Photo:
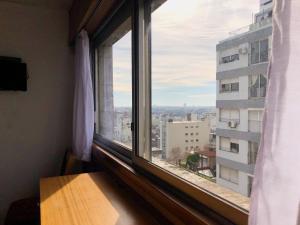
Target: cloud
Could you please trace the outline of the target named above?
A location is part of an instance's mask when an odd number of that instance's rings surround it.
[[[259,0],[191,0],[187,1],[179,0],[168,0],[161,6],[157,10],[152,13],[151,26],[152,38],[152,87],[154,92],[159,90],[160,96],[153,99],[152,103],[158,105],[170,102],[174,105],[178,101],[177,105],[181,105],[185,102],[192,101],[193,104],[204,105],[211,105],[215,104],[215,85],[211,86],[216,82],[216,46],[218,42],[228,37],[230,32],[251,24],[253,13],[258,12]],[[121,91],[130,90],[131,80],[127,78],[131,76],[131,43],[130,32],[122,40],[117,43],[115,53],[118,59],[114,61],[114,82],[118,82],[115,90]],[[211,91],[207,94],[192,94],[187,90],[196,88],[200,91],[209,86]],[[176,93],[177,98],[174,101],[170,93]]]

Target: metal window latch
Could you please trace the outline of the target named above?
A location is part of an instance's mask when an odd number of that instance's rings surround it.
[[[132,133],[134,130],[134,124],[135,123],[131,122],[131,127],[130,125],[131,128]]]

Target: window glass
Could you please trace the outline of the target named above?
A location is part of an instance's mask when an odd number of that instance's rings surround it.
[[[268,59],[268,39],[267,39],[260,41],[260,62],[266,62]]]
[[[251,64],[254,64],[259,63],[259,41],[255,41],[257,42],[251,43]]]
[[[232,83],[231,86],[231,91],[239,91],[239,83]]]
[[[261,13],[267,8],[272,11],[272,1],[266,5],[260,5],[260,0],[231,0],[227,1],[219,0],[192,0],[188,2],[180,0],[159,0],[152,1],[151,16],[151,46],[150,52],[151,62],[150,76],[151,80],[151,94],[150,98],[151,106],[150,114],[152,124],[149,128],[152,135],[151,140],[155,138],[160,141],[152,142],[151,148],[142,148],[150,154],[140,153],[140,156],[176,176],[181,178],[245,209],[249,209],[249,185],[251,185],[253,174],[249,174],[249,170],[254,166],[253,159],[255,144],[249,143],[249,137],[259,137],[261,130],[263,108],[250,108],[254,105],[260,106],[263,99],[254,99],[255,104],[249,104],[249,97],[260,97],[265,96],[265,89],[267,82],[267,78],[259,73],[267,74],[251,64],[268,61],[268,43],[271,33],[265,32],[263,37],[254,34],[261,34],[261,30],[271,27],[273,23],[267,21],[263,23],[252,21],[253,15]],[[247,68],[248,75],[242,75],[235,71]],[[245,135],[246,131],[255,134]],[[257,36],[257,40],[252,39]]]
[[[105,41],[100,44],[96,50],[96,76],[97,98],[96,129],[96,133],[104,138],[131,150],[132,142],[131,124],[132,120],[132,89],[131,82],[132,78],[131,63],[131,42],[130,19],[128,19],[117,28]]]
[[[253,43],[251,43],[251,64],[254,64],[263,62],[267,62],[268,60],[268,55],[269,47],[268,43],[269,41],[268,39],[264,39],[264,40],[257,41]]]

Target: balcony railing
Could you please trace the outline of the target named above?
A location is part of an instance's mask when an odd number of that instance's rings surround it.
[[[259,22],[251,24],[249,27],[250,32],[251,31],[256,30],[263,27],[268,26],[266,25],[271,25],[272,23],[272,17],[271,17],[264,19]]]
[[[254,120],[249,120],[248,123],[248,129],[250,132],[261,133],[262,131],[262,121]]]
[[[264,98],[266,95],[266,87],[249,87],[249,98]]]

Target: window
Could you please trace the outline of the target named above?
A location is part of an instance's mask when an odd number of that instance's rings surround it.
[[[266,76],[261,74],[259,75],[253,75],[249,76],[249,98],[261,98],[266,96],[267,80]]]
[[[224,81],[221,81],[220,89],[220,93],[225,92],[238,92],[239,90],[239,82],[231,83],[221,83]]]
[[[235,184],[238,184],[239,180],[238,175],[238,171],[234,169],[231,169],[231,168],[220,165],[219,170],[220,168],[220,178],[221,178]]]
[[[231,84],[221,84],[221,87],[220,92],[230,92],[231,90]]]
[[[220,143],[219,150],[229,152],[235,153],[239,153],[239,142],[240,141],[236,140],[226,137],[219,137]]]
[[[231,86],[231,90],[232,92],[237,91],[239,91],[239,83],[232,83]]]
[[[104,29],[102,34],[94,41],[95,66],[96,108],[95,119],[96,125],[95,134],[98,141],[102,143],[108,148],[115,148],[122,152],[128,156],[130,155],[129,150],[132,151],[132,133],[131,129],[132,119],[132,87],[131,34],[131,19],[128,15],[120,17],[116,15],[113,19],[113,23],[118,26],[110,27]]]
[[[219,120],[220,122],[224,122],[228,123],[229,122],[233,122],[231,121],[239,123],[240,121],[240,111],[237,109],[223,109],[221,108],[219,112],[220,116],[219,115]]]
[[[245,145],[236,137],[230,139],[224,149],[232,154],[216,155],[216,144],[212,144],[211,137],[215,135],[218,144],[221,134],[214,134],[218,125],[227,135],[232,135],[232,129],[240,130],[240,108],[232,109],[232,100],[240,100],[238,95],[233,99],[227,99],[222,95],[219,100],[216,94],[216,65],[217,59],[216,48],[224,50],[235,48],[238,52],[241,45],[251,45],[246,41],[233,43],[234,38],[227,42],[228,34],[232,29],[228,24],[224,26],[224,21],[234,20],[240,22],[241,27],[248,25],[241,21],[248,20],[251,25],[251,16],[237,14],[244,19],[236,20],[236,15],[223,13],[227,6],[223,5],[215,12],[215,5],[206,2],[205,4],[200,1],[193,1],[188,4],[180,0],[159,1],[151,1],[151,9],[146,8],[145,13],[147,17],[146,21],[152,21],[142,29],[148,32],[143,43],[150,47],[148,51],[139,53],[144,57],[142,62],[147,62],[143,68],[145,76],[139,77],[139,85],[146,88],[140,99],[139,114],[144,127],[150,127],[144,130],[139,127],[139,142],[140,146],[138,156],[159,168],[209,191],[223,199],[232,194],[236,196],[235,200],[227,200],[239,205],[247,191],[233,190],[225,196],[219,192],[223,187],[225,193],[231,188],[220,179],[220,172],[217,168],[221,161],[223,156],[237,164],[240,159],[236,155],[241,152]],[[161,144],[162,157],[155,157],[150,154],[151,144],[147,142],[148,135],[147,130],[151,130],[151,134],[163,132],[154,130],[155,126],[153,118],[161,118],[162,114],[166,115],[173,123],[167,122],[165,135],[160,136],[161,140],[166,140],[167,145]],[[248,92],[247,79],[229,71],[227,77],[220,77],[218,88],[220,92],[239,92],[243,94]],[[182,131],[186,132],[186,127],[193,129],[197,127],[197,139],[187,140],[186,135],[180,135]],[[258,42],[258,61],[264,61],[265,41]],[[210,166],[207,171],[200,171],[200,156],[205,156]],[[241,60],[241,55],[233,54],[223,59],[225,63]],[[228,180],[238,184],[238,171],[234,171]],[[247,124],[247,109],[242,108],[243,112],[243,124]],[[196,143],[198,147],[186,150],[186,143]],[[249,14],[259,11],[259,1],[256,6],[250,10]],[[215,105],[218,100],[227,105],[223,109]],[[204,185],[207,181],[216,183],[215,190],[210,184]],[[187,162],[187,164],[178,166],[178,161]],[[227,121],[222,125],[216,116],[220,114],[220,121]],[[212,32],[210,23],[214,23],[214,28]],[[188,132],[192,137],[196,134],[196,129],[194,133]],[[145,161],[141,161],[139,165],[144,166]],[[249,11],[248,4],[244,9]],[[244,64],[239,68],[245,68]],[[201,15],[200,11],[206,14]],[[152,64],[147,64],[150,60]],[[217,17],[218,22],[214,21]],[[246,31],[243,35],[247,35]]]
[[[221,63],[225,64],[223,63],[229,63],[234,61],[239,60],[239,54],[234,54],[234,55],[223,57],[221,59]]]
[[[257,156],[258,150],[258,143],[254,142],[249,142],[249,146],[248,150],[249,148],[248,157],[248,163],[251,164],[255,164]]]
[[[240,152],[239,151],[239,144],[237,143],[230,143],[230,151],[236,153]]]
[[[248,115],[248,128],[249,132],[260,133],[261,133],[262,129],[262,122],[263,110],[249,110]]]
[[[248,143],[237,131],[245,132],[248,123],[248,131],[256,129],[252,121],[261,121],[260,116],[247,112],[254,110],[234,103],[243,100],[249,89],[249,93],[259,93],[255,96],[265,96],[266,77],[254,77],[248,78],[239,74],[234,70],[247,67],[247,54],[233,54],[220,59],[225,63],[229,63],[225,70],[216,72],[216,66],[219,61],[218,54],[228,50],[238,52],[241,45],[251,46],[250,61],[255,63],[268,61],[268,36],[258,42],[248,43],[249,38],[240,38],[240,34],[247,37],[249,32],[228,36],[229,32],[252,23],[252,13],[259,13],[259,2],[240,5],[234,9],[228,4],[215,4],[215,0],[205,2],[197,1],[167,0],[148,0],[146,1],[134,1],[137,5],[131,31],[130,13],[125,17],[117,12],[102,30],[96,39],[95,50],[96,126],[95,135],[102,145],[113,151],[121,146],[120,153],[126,151],[131,163],[157,177],[229,219],[236,222],[236,218],[220,211],[216,205],[221,204],[229,211],[237,210],[244,213],[249,209],[249,199],[246,195],[248,186],[246,174],[234,168],[240,167],[225,164],[231,161],[233,165],[246,164],[240,168],[248,168],[247,155],[251,158]],[[198,193],[209,195],[217,204],[212,204],[210,200],[204,203]],[[240,92],[232,94],[215,94],[221,92]],[[266,73],[266,71],[252,71],[252,74]],[[231,68],[230,63],[241,60]],[[253,26],[251,32],[257,32]],[[161,154],[154,154],[158,149]],[[198,139],[189,139],[189,135],[193,137]],[[236,21],[229,24],[225,21]]]
[[[268,60],[268,53],[269,49],[268,44],[268,39],[263,39],[265,40],[256,41],[252,43],[251,44],[251,64],[254,64],[263,62],[267,62]]]

